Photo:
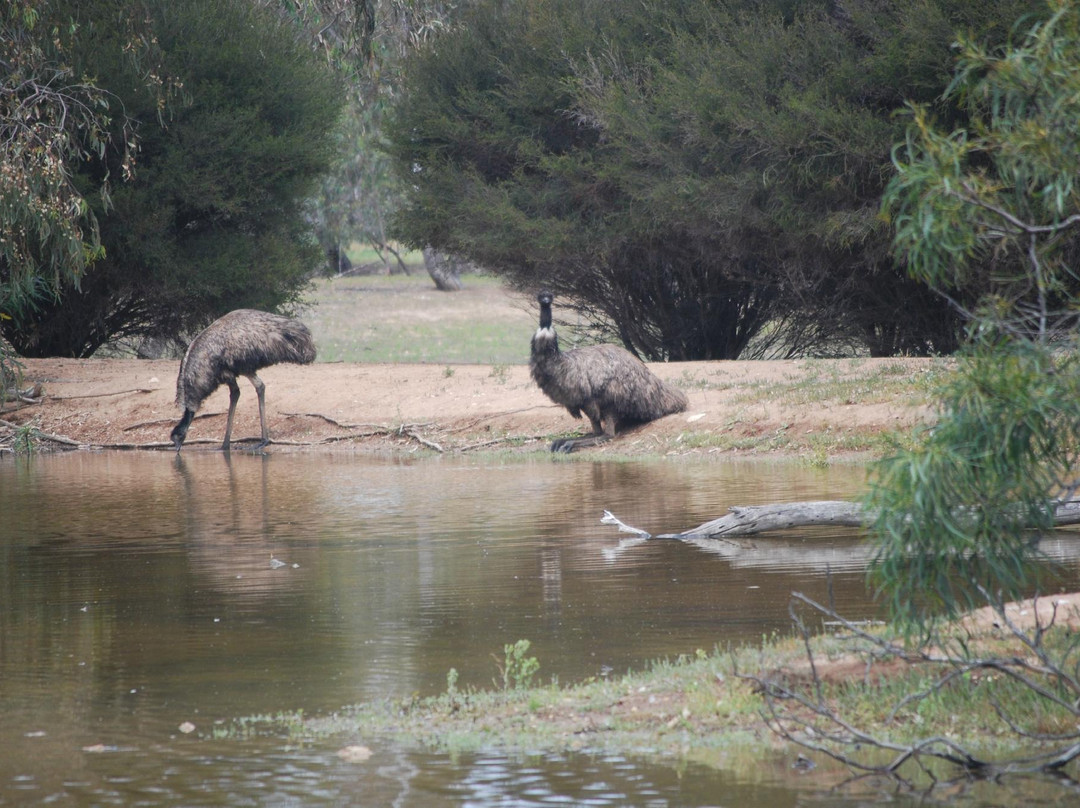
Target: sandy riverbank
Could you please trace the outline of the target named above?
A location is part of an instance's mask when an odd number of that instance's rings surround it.
[[[551,437],[589,428],[546,399],[530,380],[527,365],[467,365],[318,363],[307,366],[277,365],[259,373],[267,385],[267,411],[271,437],[278,446],[332,446],[384,451],[432,449],[514,448],[523,451],[542,451]],[[928,408],[915,396],[903,394],[905,381],[918,388],[919,378],[935,369],[934,359],[856,359],[852,360],[730,361],[653,364],[656,374],[685,388],[691,401],[687,411],[638,428],[606,446],[588,451],[598,455],[706,454],[744,451],[769,452],[836,451],[889,431],[908,428],[928,418]],[[180,413],[174,402],[178,361],[125,359],[25,359],[23,387],[41,385],[39,402],[6,408],[0,418],[15,425],[33,424],[41,432],[64,437],[82,446],[167,447],[169,433]],[[222,387],[206,401],[190,431],[185,451],[219,447],[228,406],[228,391]],[[243,379],[233,440],[256,437],[259,431],[256,398],[250,385]],[[890,390],[876,389],[887,378]]]

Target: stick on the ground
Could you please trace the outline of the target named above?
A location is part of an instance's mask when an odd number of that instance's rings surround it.
[[[34,436],[37,438],[75,447],[83,445],[76,441],[66,437],[43,432],[33,427]],[[21,425],[4,420],[0,420],[0,426],[14,430],[22,429]]]
[[[115,396],[133,393],[150,393],[158,391],[154,388],[135,388],[131,389],[93,394],[76,395],[68,396],[48,396],[52,400],[72,400]]]

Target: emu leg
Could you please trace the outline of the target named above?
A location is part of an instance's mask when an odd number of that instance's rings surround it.
[[[256,391],[258,400],[261,429],[261,441],[255,448],[256,450],[264,448],[269,442],[269,438],[265,415],[265,406],[264,397],[265,385],[262,381],[255,373],[246,376],[254,386]]]
[[[230,451],[230,438],[234,415],[240,392],[239,387],[235,380],[229,380],[228,382],[230,393],[230,402],[225,433],[222,450],[227,452]]]
[[[586,412],[590,419],[595,434],[580,438],[561,438],[554,441],[551,446],[551,451],[557,453],[569,453],[579,449],[599,445],[609,441],[615,437],[616,428],[614,416],[609,415],[601,416],[597,414],[595,418],[593,413]]]

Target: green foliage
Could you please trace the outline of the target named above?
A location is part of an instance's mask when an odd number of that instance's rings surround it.
[[[906,256],[911,273],[940,290],[976,289],[987,309],[979,315],[1022,337],[1049,338],[1054,330],[1075,323],[1075,297],[1080,290],[1075,270],[1080,220],[1080,150],[1077,146],[1076,122],[1080,117],[1080,8],[1070,0],[1051,0],[1052,17],[1032,27],[1018,45],[1000,54],[969,38],[962,41],[962,56],[947,95],[965,105],[972,117],[967,127],[947,133],[939,129],[926,108],[915,105],[907,139],[894,155],[897,172],[884,197],[884,206],[895,225],[895,249]]]
[[[531,687],[533,677],[540,668],[540,664],[536,658],[526,656],[531,644],[528,640],[522,639],[512,644],[505,644],[504,649],[504,659],[501,664],[497,663],[500,673],[504,690],[521,690]]]
[[[10,444],[11,451],[16,455],[21,455],[30,456],[35,454],[40,442],[39,433],[36,427],[33,423],[26,423],[15,428],[11,437]]]
[[[23,366],[9,344],[0,335],[0,407],[7,402],[9,394],[14,392],[21,380]],[[0,311],[0,320],[6,319],[4,313]]]
[[[1080,151],[1074,127],[1080,115],[1080,8],[1074,0],[1052,0],[1050,19],[1034,24],[1018,44],[995,55],[967,40],[948,95],[962,99],[971,111],[971,126],[945,134],[936,129],[926,109],[916,106],[906,142],[896,151],[897,174],[883,201],[896,226],[895,246],[915,274],[946,295],[963,288],[981,294],[968,312],[974,341],[956,376],[942,392],[942,416],[921,444],[880,462],[868,504],[876,513],[873,529],[879,542],[874,575],[896,614],[919,627],[937,610],[949,615],[978,603],[1017,596],[1034,584],[1032,533],[1050,527],[1056,500],[1074,495],[1080,482],[1074,475],[1080,449],[1080,359],[1075,338],[1066,330],[1075,326],[1079,286],[1075,272],[1080,202],[1075,186],[1080,174]]]
[[[569,297],[593,324],[650,358],[699,359],[766,353],[824,353],[861,347],[875,354],[949,352],[957,346],[960,319],[945,302],[906,275],[889,254],[890,232],[877,214],[893,145],[905,124],[893,115],[907,97],[932,104],[948,78],[951,43],[960,27],[996,43],[1031,2],[943,0],[917,4],[866,0],[843,4],[775,1],[718,3],[702,0],[669,3],[529,2],[509,4],[488,0],[407,62],[404,91],[388,130],[390,149],[409,198],[395,221],[396,234],[414,245],[426,244],[473,260],[528,290],[547,285]],[[943,113],[959,118],[964,110],[941,103]]]
[[[1075,352],[1055,352],[1031,342],[988,338],[980,341],[963,360],[958,373],[941,390],[942,415],[919,445],[897,452],[876,464],[867,506],[875,516],[871,527],[879,542],[872,573],[895,615],[916,626],[937,612],[949,616],[998,596],[1016,597],[1037,581],[1031,561],[1038,555],[1033,538],[1052,525],[1055,498],[1070,495],[1080,481],[1075,476],[1080,453],[1080,359]]]
[[[234,307],[281,309],[295,303],[320,259],[304,206],[330,161],[341,90],[323,63],[276,14],[240,0],[147,3],[164,57],[164,68],[182,81],[187,101],[171,108],[164,127],[154,125],[160,106],[127,61],[106,9],[86,23],[98,32],[92,41],[82,41],[77,61],[121,99],[128,114],[142,121],[138,171],[133,180],[114,190],[111,210],[95,205],[104,253],[84,277],[79,292],[43,301],[4,330],[22,354],[86,356],[107,342],[124,337],[182,337]],[[82,164],[78,179],[82,187],[95,191],[120,169],[109,154]]]
[[[0,139],[5,144],[0,167],[0,312],[17,315],[69,285],[76,285],[88,266],[102,255],[97,220],[85,191],[73,177],[81,163],[113,151],[117,164],[116,179],[130,173],[137,145],[134,122],[127,118],[118,99],[91,76],[79,72],[71,62],[80,41],[94,34],[80,21],[75,4],[61,0],[11,0],[0,5]],[[163,104],[169,91],[158,66],[158,55],[152,39],[144,36],[136,2],[120,10],[117,3],[100,2],[93,5],[112,6],[116,37],[124,42],[126,62],[142,72],[143,86]],[[95,190],[103,208],[108,206],[112,178],[106,177]]]

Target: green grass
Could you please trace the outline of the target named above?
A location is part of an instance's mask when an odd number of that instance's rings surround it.
[[[725,378],[722,371],[718,371],[716,378],[686,372],[678,384],[686,390],[719,390],[739,389],[734,404],[753,405],[765,400],[794,407],[832,406],[855,403],[864,404],[895,402],[919,404],[928,402],[936,384],[951,365],[946,361],[908,365],[902,360],[872,368],[861,358],[845,359],[799,359],[799,370],[791,374],[788,381],[733,382]]]
[[[522,363],[528,360],[520,340],[507,344],[506,329],[496,324],[479,323],[472,325],[428,325],[398,326],[360,325],[353,335],[337,338],[317,337],[321,361],[334,362],[470,364]]]
[[[792,452],[821,466],[828,465],[828,456],[839,453],[861,453],[880,454],[892,449],[898,438],[892,433],[862,432],[844,432],[827,428],[807,434],[792,434],[784,426],[762,434],[746,435],[727,429],[720,431],[706,431],[686,432],[680,438],[676,446],[683,449],[754,452]]]
[[[303,315],[319,346],[319,362],[479,364],[508,365],[526,363],[535,315],[520,298],[507,293],[497,279],[479,275],[463,275],[464,289],[457,292],[439,292],[425,272],[411,275],[357,276],[319,280],[311,297],[312,305]]]

